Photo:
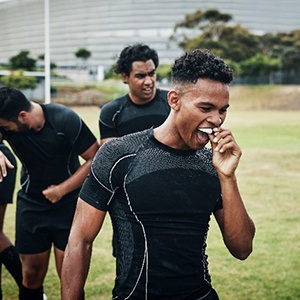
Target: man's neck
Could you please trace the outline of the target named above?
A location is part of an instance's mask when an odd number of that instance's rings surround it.
[[[40,131],[44,126],[45,122],[45,118],[44,113],[42,108],[39,104],[35,103],[32,103],[32,109],[30,113],[31,115],[31,128],[36,131]]]
[[[152,97],[148,99],[141,99],[140,97],[136,97],[131,94],[131,92],[128,93],[129,97],[134,104],[138,105],[142,105],[146,104],[150,102],[154,99],[156,95],[157,89],[155,88],[154,92]]]

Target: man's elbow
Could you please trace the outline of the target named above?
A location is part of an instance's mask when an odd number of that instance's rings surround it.
[[[236,258],[240,260],[245,260],[249,257],[253,250],[253,246],[251,241],[248,245],[243,245],[243,247],[239,247],[238,249],[229,249],[230,253]]]

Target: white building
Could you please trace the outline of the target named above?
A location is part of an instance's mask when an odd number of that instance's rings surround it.
[[[92,0],[49,0],[50,30],[50,60],[60,67],[74,67],[83,63],[76,59],[74,52],[80,48],[87,48],[92,54],[86,63],[94,68],[100,67],[106,69],[115,62],[116,57],[125,45],[137,42],[144,42],[155,48],[158,52],[161,63],[171,63],[181,52],[177,45],[170,43],[169,38],[172,33],[175,23],[183,20],[185,15],[199,10],[206,10],[210,8],[217,8],[220,12],[232,14],[234,24],[240,24],[255,33],[289,31],[300,28],[300,0],[252,0],[211,1],[195,0]],[[0,3],[0,63],[7,63],[9,58],[17,54],[22,50],[30,50],[30,56],[36,59],[39,55],[44,54],[44,0],[11,0]]]

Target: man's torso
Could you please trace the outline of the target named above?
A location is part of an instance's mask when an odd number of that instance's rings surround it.
[[[103,149],[105,153],[103,160],[94,159],[93,172],[97,178],[90,181],[94,183],[98,181],[109,189],[111,193],[99,186],[99,195],[95,185],[92,190],[95,200],[87,191],[89,187],[83,188],[81,198],[98,208],[104,210],[108,209],[112,219],[114,231],[114,254],[117,258],[117,277],[114,294],[122,298],[133,292],[132,299],[139,299],[146,291],[156,299],[181,299],[210,283],[205,252],[207,231],[211,213],[215,210],[221,208],[220,186],[215,171],[212,166],[209,150],[197,151],[179,151],[163,146],[145,132],[121,138],[125,143],[112,142]],[[106,158],[115,155],[109,163]],[[102,177],[105,173],[110,174],[109,178]]]

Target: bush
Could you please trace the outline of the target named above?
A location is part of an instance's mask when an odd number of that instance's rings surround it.
[[[171,65],[164,64],[160,64],[157,69],[156,72],[157,76],[157,80],[159,81],[166,80],[167,78],[168,83],[171,79]]]
[[[3,85],[12,87],[18,89],[35,89],[37,85],[37,78],[32,76],[24,76],[19,72],[15,73],[13,73],[10,75],[1,77],[1,79],[0,80]]]

